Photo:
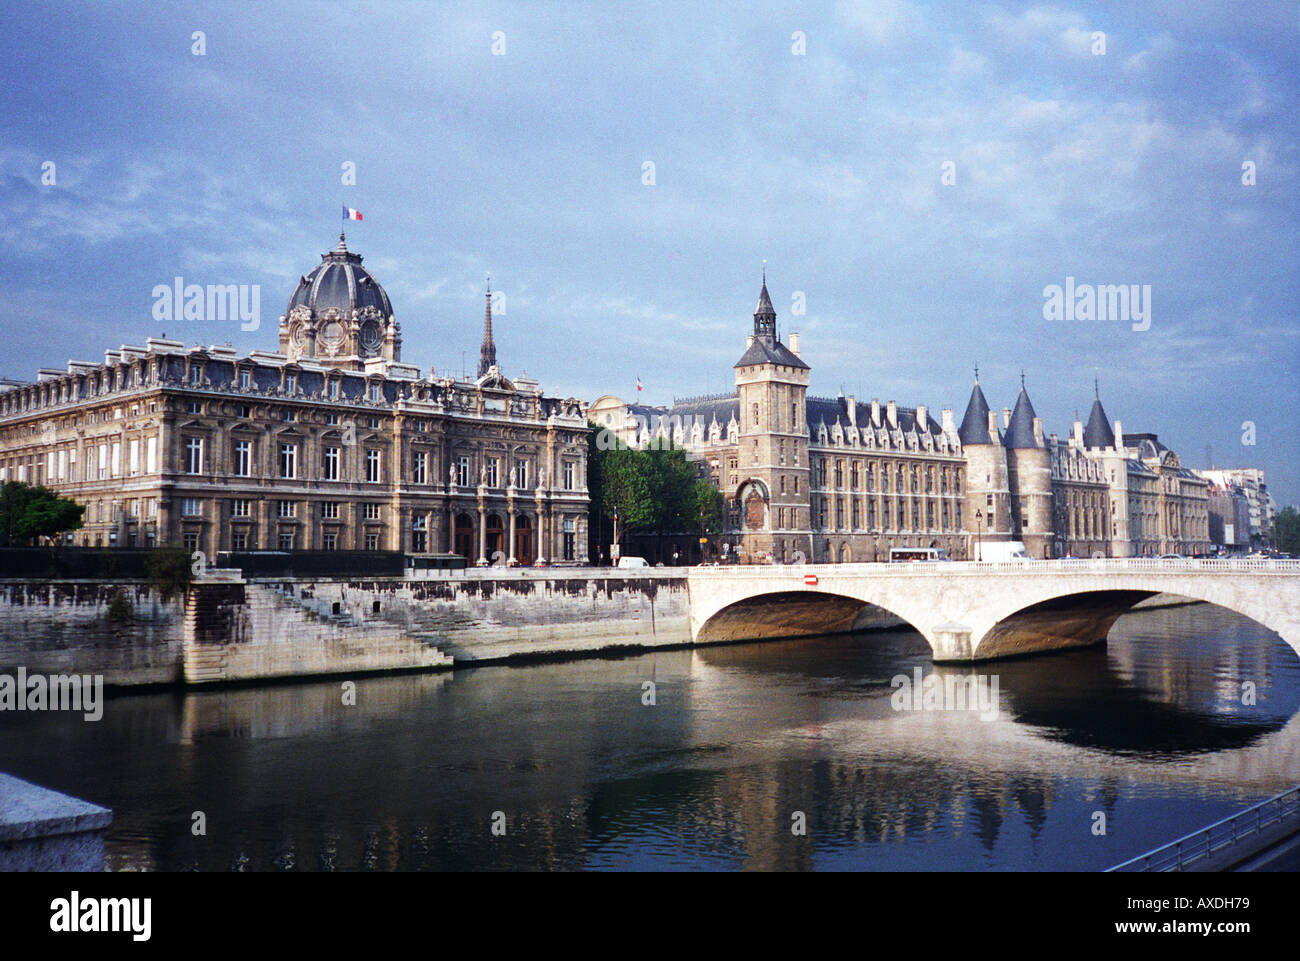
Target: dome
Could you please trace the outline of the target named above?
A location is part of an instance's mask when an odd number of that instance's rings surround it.
[[[291,359],[310,358],[333,365],[341,364],[356,367],[367,360],[380,357],[392,362],[400,362],[400,327],[396,322],[388,295],[362,264],[362,256],[347,250],[344,237],[341,233],[339,243],[334,250],[321,255],[321,263],[300,279],[292,294],[280,327],[280,348]]]
[[[385,291],[361,264],[363,257],[347,250],[342,234],[338,245],[334,250],[321,255],[323,261],[299,281],[291,297],[285,313],[289,315],[296,306],[306,306],[319,316],[331,308],[339,310],[345,317],[350,317],[353,310],[373,307],[379,310],[385,320],[393,314],[391,303]]]

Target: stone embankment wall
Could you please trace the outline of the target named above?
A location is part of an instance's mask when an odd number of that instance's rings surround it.
[[[399,670],[417,670],[530,656],[553,656],[690,644],[689,597],[685,576],[680,571],[501,571],[454,572],[415,578],[342,579],[316,578],[246,580],[236,572],[214,572],[193,584],[187,594],[163,598],[155,586],[144,582],[0,581],[0,672],[103,674],[108,686],[160,683],[201,683]]]

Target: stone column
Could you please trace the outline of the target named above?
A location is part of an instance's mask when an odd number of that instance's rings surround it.
[[[517,566],[518,562],[515,556],[516,530],[516,515],[513,489],[510,489],[508,496],[507,510],[509,518],[507,560],[507,566]]]
[[[486,507],[484,501],[481,496],[478,503],[479,551],[479,557],[476,563],[479,566],[487,566],[489,562],[486,556]]]
[[[539,565],[544,564],[546,560],[544,546],[545,515],[543,510],[542,499],[539,492],[537,499],[537,508],[536,512],[537,522],[537,556],[535,563]]]

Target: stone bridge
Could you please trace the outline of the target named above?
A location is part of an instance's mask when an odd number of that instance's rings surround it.
[[[897,618],[915,627],[931,645],[935,663],[984,660],[1104,642],[1113,623],[1135,604],[1157,594],[1172,594],[1221,606],[1250,618],[1278,634],[1300,655],[1300,560],[1162,560],[1139,558],[1047,561],[882,563],[694,568],[689,573],[692,639],[698,643],[812,635],[851,631]]]

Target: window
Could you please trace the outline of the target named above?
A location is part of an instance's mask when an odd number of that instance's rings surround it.
[[[332,531],[324,533],[322,537],[323,549],[329,551],[333,551],[337,550],[338,533]]]
[[[372,429],[379,429],[381,425],[380,418],[371,416],[366,419],[367,426]]]
[[[470,458],[465,455],[459,455],[457,462],[457,484],[460,486],[468,486],[470,482]]]
[[[486,482],[488,487],[498,487],[498,475],[499,459],[494,457],[485,458]]]
[[[369,384],[368,393],[368,399],[376,403],[382,399],[382,388],[380,384],[376,383]]]
[[[368,449],[366,453],[366,479],[368,483],[380,483],[381,479],[381,473],[380,469],[381,459],[381,451],[377,449]]]
[[[202,414],[202,405],[200,401],[194,400],[188,402],[188,412],[191,414]]]
[[[759,424],[759,403],[753,403],[752,408],[753,426],[757,427]]]
[[[157,469],[157,437],[148,437],[146,444],[146,473],[154,473]]]
[[[333,400],[339,399],[340,391],[340,381],[336,378],[331,378],[329,385],[329,398]]]
[[[335,426],[339,425],[340,421],[339,415],[335,413],[328,413],[326,417],[325,423],[330,426]]]
[[[185,532],[182,536],[183,544],[186,551],[192,554],[198,550],[199,536],[198,532]],[[96,542],[96,546],[99,546],[99,539],[97,536]]]
[[[527,488],[528,484],[528,462],[524,460],[517,460],[515,466],[515,486],[518,488]]]
[[[281,518],[292,518],[296,517],[296,502],[285,500],[277,501],[277,516]]]
[[[119,475],[121,467],[121,446],[120,442],[114,442],[111,449],[110,466],[110,474],[115,477]]]
[[[339,480],[340,474],[340,448],[334,447],[325,447],[323,450],[323,479],[333,481]]]
[[[184,469],[187,474],[201,474],[203,467],[203,440],[199,438],[187,438],[184,443]]]
[[[992,508],[993,504],[993,499],[992,494],[986,494],[986,507]]]
[[[190,380],[191,384],[197,385],[201,383],[202,371],[200,365],[193,365],[190,369]]]
[[[202,500],[195,498],[183,498],[181,501],[181,514],[185,517],[196,517],[201,516],[202,510]]]
[[[236,499],[231,501],[231,516],[235,518],[246,518],[251,516],[251,502],[247,499]]]
[[[339,506],[338,502],[323,502],[321,505],[321,515],[323,519],[338,519],[339,515]]]
[[[234,445],[234,472],[236,476],[245,477],[251,476],[252,470],[252,441],[236,441]]]
[[[367,532],[365,535],[365,550],[370,551],[377,551],[379,535],[375,532]]]
[[[295,532],[291,530],[289,531],[281,531],[278,536],[278,546],[281,551],[292,551],[294,547]]]
[[[364,520],[379,520],[381,517],[381,505],[374,503],[368,503],[364,505]]]
[[[291,479],[296,478],[296,468],[298,445],[294,443],[281,443],[279,447],[279,469],[280,477]]]
[[[415,451],[412,456],[412,470],[411,475],[412,483],[422,485],[427,483],[427,473],[428,453],[423,451]]]
[[[288,373],[285,378],[285,387],[287,392],[291,394],[295,393],[297,389],[297,379],[296,374]]]
[[[140,471],[140,444],[139,439],[132,439],[129,441],[128,452],[128,469],[131,476],[137,475]],[[59,476],[62,477],[62,469],[60,469]]]
[[[282,409],[281,416],[282,421],[287,422],[297,422],[297,410],[287,409]]]
[[[563,485],[565,490],[574,490],[574,470],[575,464],[571,461],[565,461],[563,464]]]
[[[567,561],[575,560],[575,544],[576,540],[575,521],[570,518],[563,521],[563,559]]]
[[[247,532],[241,531],[232,532],[231,542],[232,550],[237,551],[243,551],[248,549],[248,536]]]
[[[239,372],[239,389],[244,390],[250,389],[251,385],[251,371],[247,369],[241,369]]]
[[[251,418],[252,414],[252,409],[250,405],[243,404],[239,406],[239,417],[246,419]]]

